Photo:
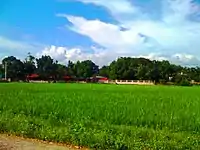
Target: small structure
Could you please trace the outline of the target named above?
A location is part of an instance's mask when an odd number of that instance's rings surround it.
[[[115,80],[115,83],[118,84],[131,85],[154,85],[154,82],[149,80]]]
[[[97,78],[98,82],[105,83],[106,83],[110,80],[106,77],[100,76],[95,77]]]
[[[91,83],[89,82],[96,83],[109,83],[109,79],[106,77],[100,76],[96,76],[85,79],[86,78],[78,78],[70,76],[65,75],[65,76],[62,77],[62,79],[58,79],[66,82],[74,82],[72,81],[79,82],[84,82],[84,83],[88,82]],[[26,78],[28,82],[41,82],[43,81],[41,77],[39,76],[41,75],[35,74],[30,74],[32,75],[28,75]],[[48,81],[52,81],[52,79],[55,83],[57,81],[53,80],[53,78],[51,75],[48,80]]]
[[[109,81],[110,80],[106,77],[100,76],[93,76],[95,77],[91,77],[87,80],[90,82],[104,83],[108,83]]]
[[[30,80],[39,80],[39,75],[37,74],[32,74],[30,75],[29,75],[25,78],[29,81]]]
[[[42,81],[47,82],[51,82],[55,83],[56,81],[56,79],[52,76],[51,76],[45,80],[43,78],[42,79],[40,75],[36,74],[30,74],[32,75],[28,75],[26,78],[28,82],[44,82]],[[63,78],[57,79],[57,81],[60,81],[69,82],[74,80],[74,78],[66,75],[66,76],[61,77]]]
[[[73,78],[69,76],[64,76],[63,79],[65,82],[73,81]]]
[[[48,81],[45,81],[41,79],[41,77],[37,74],[30,74],[32,75],[27,75],[26,77],[26,81],[32,83],[48,83]]]

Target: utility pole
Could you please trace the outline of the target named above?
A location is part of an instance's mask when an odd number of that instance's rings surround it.
[[[6,66],[4,66],[5,70],[5,80],[7,80],[7,63],[6,60],[4,65]]]

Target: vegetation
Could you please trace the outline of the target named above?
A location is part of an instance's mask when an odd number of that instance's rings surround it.
[[[65,75],[85,79],[92,76],[99,75],[107,77],[111,79],[137,80],[150,80],[156,83],[160,83],[165,84],[168,82],[172,82],[178,85],[186,85],[185,82],[190,83],[192,79],[196,82],[200,82],[200,67],[185,67],[171,64],[167,61],[152,61],[148,59],[142,58],[127,58],[125,57],[117,59],[107,66],[100,67],[90,60],[80,61],[75,62],[69,61],[67,66],[59,64],[56,60],[54,60],[49,56],[43,56],[40,58],[35,58],[29,53],[26,59],[22,61],[13,56],[9,56],[2,61],[2,65],[0,65],[0,78],[4,76],[4,70],[3,68],[6,62],[8,70],[7,76],[13,80],[17,81],[18,80],[25,80],[27,75],[30,75],[34,73],[38,74],[42,79],[47,80],[50,76],[55,80],[59,80]]]
[[[23,84],[14,83],[6,84],[2,83],[0,86],[0,130],[3,132],[45,140],[63,142],[99,149],[135,149],[170,149],[193,149],[195,150],[200,148],[200,127],[200,113],[199,108],[200,106],[199,87],[195,87],[153,86],[124,86],[92,84]]]

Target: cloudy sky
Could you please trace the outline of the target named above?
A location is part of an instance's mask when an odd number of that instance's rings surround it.
[[[0,58],[11,55],[15,55],[19,58],[24,58],[29,52],[38,57],[42,55],[49,55],[60,62],[65,63],[69,60],[75,61],[80,60],[90,59],[99,65],[105,65],[117,58],[122,56],[141,57],[160,60],[167,59],[174,63],[184,65],[200,65],[200,0],[33,0],[0,0]]]

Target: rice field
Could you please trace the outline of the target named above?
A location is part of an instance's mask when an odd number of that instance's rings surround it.
[[[200,87],[186,87],[164,86],[150,86],[116,85],[86,84],[33,84],[11,83],[9,84],[0,84],[0,129],[1,133],[7,133],[32,138],[57,142],[61,142],[70,144],[79,145],[93,149],[119,149],[123,150],[130,149],[184,149],[200,149]]]

